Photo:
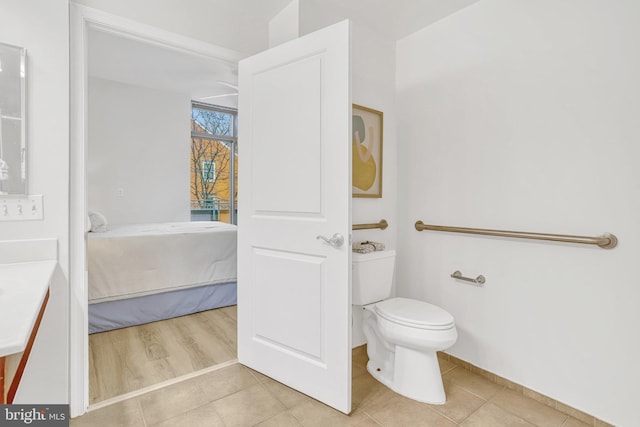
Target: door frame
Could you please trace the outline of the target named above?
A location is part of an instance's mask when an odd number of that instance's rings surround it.
[[[86,413],[89,406],[88,337],[88,300],[85,225],[88,212],[87,199],[87,178],[86,165],[88,142],[87,134],[88,124],[87,105],[88,101],[88,29],[95,28],[109,32],[118,36],[128,38],[187,53],[218,60],[222,63],[236,65],[243,55],[231,50],[154,27],[132,20],[71,2],[70,7],[70,172],[69,234],[70,255],[69,278],[70,288],[69,299],[69,391],[70,417],[76,417]]]

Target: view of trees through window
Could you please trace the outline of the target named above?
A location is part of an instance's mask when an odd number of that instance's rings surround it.
[[[191,129],[191,214],[192,220],[215,220],[232,223],[236,223],[237,201],[237,181],[238,163],[236,146],[237,142],[237,111],[227,108],[193,102],[192,106]]]

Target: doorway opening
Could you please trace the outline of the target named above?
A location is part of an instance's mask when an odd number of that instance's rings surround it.
[[[222,310],[224,317],[200,313],[198,320],[179,316],[173,324],[155,324],[137,329],[133,327],[88,335],[90,291],[87,267],[89,263],[86,221],[92,203],[99,200],[97,192],[91,191],[91,174],[99,170],[107,172],[99,184],[103,186],[100,202],[107,209],[127,198],[140,205],[106,212],[107,228],[123,225],[138,225],[172,220],[161,215],[176,215],[178,221],[190,221],[189,170],[190,109],[192,100],[229,93],[228,88],[218,82],[235,82],[240,54],[78,5],[71,5],[72,32],[71,36],[72,88],[71,196],[70,275],[71,289],[70,389],[71,417],[82,415],[90,404],[121,394],[108,379],[101,383],[90,365],[97,358],[107,362],[105,378],[122,370],[125,385],[131,390],[171,377],[178,377],[188,370],[194,371],[204,366],[235,359],[235,306]],[[150,101],[132,112],[118,125],[104,127],[103,140],[96,136],[96,104],[89,106],[97,86],[110,97],[111,105],[100,105],[107,110],[117,111],[141,99],[136,95],[142,94]],[[179,118],[172,119],[174,129],[182,129],[174,141],[159,141],[164,135],[156,130],[166,125],[164,115],[169,109],[182,111]],[[111,159],[124,159],[135,166],[117,169],[113,163],[89,164],[89,157],[101,151],[112,155]],[[219,98],[219,103],[235,109],[235,97]],[[145,376],[136,364],[145,360],[152,374]],[[112,347],[106,351],[106,344],[122,344],[132,337],[131,347]],[[129,94],[128,100],[111,99],[117,93]],[[168,362],[168,357],[184,360],[180,366]],[[171,157],[165,152],[175,150],[183,154]],[[184,352],[182,356],[172,356],[178,347]],[[189,80],[179,76],[188,69]],[[179,175],[178,181],[161,180]],[[219,306],[227,306],[235,304],[235,299]],[[136,135],[126,135],[127,130],[135,130]],[[216,339],[223,344],[210,346]],[[150,117],[143,126],[143,115]],[[158,335],[158,328],[169,336]],[[118,213],[130,216],[118,219]],[[115,182],[125,176],[124,182]]]

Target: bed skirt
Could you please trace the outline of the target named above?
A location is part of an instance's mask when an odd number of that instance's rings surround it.
[[[237,304],[236,282],[208,285],[132,298],[89,304],[88,310],[89,318],[89,333],[103,332],[110,330],[152,322],[207,310]]]

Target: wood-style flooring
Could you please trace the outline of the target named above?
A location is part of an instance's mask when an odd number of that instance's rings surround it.
[[[89,397],[92,404],[225,362],[235,359],[237,355],[237,311],[235,305],[162,321],[89,335]]]

